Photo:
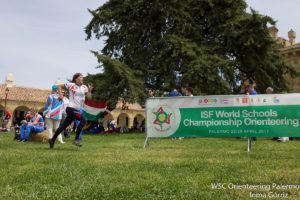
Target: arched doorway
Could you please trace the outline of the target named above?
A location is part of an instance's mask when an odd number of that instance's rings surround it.
[[[28,107],[24,106],[20,106],[18,107],[14,110],[12,120],[13,124],[17,124],[20,125],[20,122],[25,119],[26,112],[27,113],[30,109]]]
[[[120,129],[120,132],[128,132],[129,130],[129,122],[130,118],[129,118],[128,114],[124,113],[121,113],[118,117],[117,121],[117,125]]]
[[[102,120],[103,126],[105,130],[107,130],[109,126],[110,121],[114,119],[111,113],[107,113]]]
[[[141,114],[137,114],[134,118],[133,125],[132,129],[135,130],[137,130],[142,131],[145,125],[145,117]]]

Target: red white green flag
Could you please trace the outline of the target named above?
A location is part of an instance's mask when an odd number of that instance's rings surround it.
[[[107,106],[105,102],[98,102],[88,99],[86,99],[84,103],[84,116],[86,120],[88,120],[95,121],[104,116],[104,112],[109,112],[107,109],[106,110]]]

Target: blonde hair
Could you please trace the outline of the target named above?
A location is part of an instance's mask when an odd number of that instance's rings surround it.
[[[268,87],[266,90],[266,93],[271,93],[275,90],[271,87]]]

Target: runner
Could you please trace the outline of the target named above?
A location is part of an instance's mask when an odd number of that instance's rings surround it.
[[[60,126],[56,131],[54,135],[51,139],[48,140],[50,149],[51,148],[55,147],[54,146],[55,141],[58,135],[68,127],[75,119],[80,121],[80,123],[78,127],[77,127],[75,140],[74,140],[73,144],[79,147],[81,147],[79,136],[80,136],[80,133],[86,122],[83,115],[83,108],[85,97],[90,98],[91,98],[91,93],[90,93],[93,88],[92,84],[87,85],[89,86],[83,85],[83,76],[81,73],[77,73],[75,74],[74,74],[72,79],[72,83],[60,84],[58,86],[58,92],[60,96],[61,100],[62,98],[63,100],[62,87],[65,87],[69,92],[69,105],[66,109],[67,116]]]

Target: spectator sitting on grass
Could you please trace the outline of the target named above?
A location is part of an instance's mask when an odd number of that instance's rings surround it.
[[[39,115],[36,109],[31,109],[32,118],[31,118],[30,122],[28,122],[25,120],[22,121],[20,136],[20,141],[25,142],[28,140],[30,134],[32,133],[36,133],[43,132],[44,130],[44,120],[40,114]]]
[[[113,131],[115,131],[115,120],[111,120],[109,124],[109,129]]]
[[[31,112],[32,111],[28,111],[24,117],[26,122],[30,122],[30,121],[33,116]],[[23,123],[22,122],[22,121],[19,123],[23,124],[24,124],[24,120]]]

